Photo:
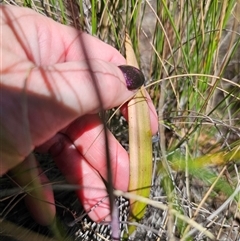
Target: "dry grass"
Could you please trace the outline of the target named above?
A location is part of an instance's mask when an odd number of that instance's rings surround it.
[[[146,78],[146,86],[151,95],[159,115],[159,140],[153,144],[154,148],[153,154],[154,164],[151,198],[147,199],[117,192],[114,194],[139,199],[149,204],[147,212],[141,223],[137,223],[137,231],[133,240],[151,240],[155,241],[166,240],[221,240],[240,241],[240,145],[239,141],[240,133],[240,50],[239,46],[240,36],[240,1],[205,1],[204,6],[198,1],[133,1],[132,8],[126,5],[127,1],[115,1],[113,5],[106,1],[94,1],[99,4],[91,6],[90,1],[84,1],[81,8],[73,1],[29,1],[24,4],[62,23],[74,26],[97,36],[120,50],[124,55],[123,40],[125,28],[129,31],[143,72]],[[3,219],[10,219],[20,226],[24,225],[36,232],[47,234],[47,230],[29,222],[25,211],[19,211],[22,207],[16,206],[20,196],[14,196],[14,190],[11,196],[2,195],[1,213]],[[85,217],[72,227],[68,227],[69,236],[73,236],[77,240],[109,240],[111,227],[93,223]],[[82,214],[79,206],[73,193],[64,194],[56,191],[59,208],[59,216],[64,220],[66,209],[76,213],[70,218],[73,220]],[[128,148],[127,124],[118,114],[110,123],[110,128],[124,147]],[[122,223],[121,229],[125,227],[126,210],[121,207]],[[61,177],[55,168],[51,180],[56,183]],[[24,6],[23,1],[7,1],[3,2]],[[0,185],[5,185],[5,190],[10,187],[5,176]],[[52,164],[45,169],[52,168]],[[12,218],[17,214],[19,218]],[[63,226],[67,226],[65,221]]]

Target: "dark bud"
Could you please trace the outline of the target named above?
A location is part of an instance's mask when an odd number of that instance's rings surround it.
[[[145,80],[144,77],[143,73],[137,68],[132,66],[126,65],[120,65],[122,66],[118,66],[121,70],[123,73],[124,77],[126,81],[127,88],[130,90],[135,90],[142,86]]]

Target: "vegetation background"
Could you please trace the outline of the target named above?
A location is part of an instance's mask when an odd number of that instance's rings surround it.
[[[162,0],[133,0],[129,1],[87,0],[71,1],[57,0],[3,0],[4,4],[10,4],[28,7],[61,23],[73,26],[96,36],[120,50],[125,55],[124,44],[125,31],[129,32],[140,65],[146,79],[146,86],[155,104],[159,118],[159,135],[155,139],[153,145],[153,160],[154,164],[151,196],[148,201],[149,205],[143,220],[137,224],[137,230],[132,240],[228,240],[236,241],[240,239],[240,117],[240,0],[208,0],[202,1],[182,0],[178,1]],[[66,239],[81,240],[110,240],[110,227],[102,224],[96,224],[87,218],[77,219],[83,212],[69,185],[63,190],[65,183],[52,161],[44,162],[50,156],[38,156],[43,162],[54,185],[61,228],[65,230]],[[0,212],[3,226],[5,221],[11,221],[11,225],[15,224],[16,236],[4,229],[0,240],[26,240],[37,233],[33,240],[46,240],[53,235],[48,229],[35,224],[27,212],[20,196],[12,186],[8,177],[4,176],[0,180],[1,189],[0,204]],[[128,127],[126,122],[119,114],[115,114],[109,125],[110,129],[126,149],[128,149]],[[122,197],[117,200],[121,205],[120,212],[123,220],[127,216],[125,208],[127,204]],[[125,232],[126,225],[122,221],[121,230]],[[173,211],[165,210],[162,205],[166,205]]]

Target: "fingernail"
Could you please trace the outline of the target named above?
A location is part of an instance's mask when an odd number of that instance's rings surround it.
[[[122,72],[126,81],[127,88],[130,90],[135,90],[142,86],[145,80],[143,73],[137,68],[132,66],[126,65],[120,65],[122,66],[118,66]]]

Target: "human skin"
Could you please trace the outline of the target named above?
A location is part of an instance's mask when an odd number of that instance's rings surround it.
[[[67,26],[62,25],[29,9],[2,5],[0,9],[1,13],[1,29],[0,44],[2,52],[1,61],[1,93],[0,104],[1,108],[0,125],[1,132],[0,165],[0,175],[7,173],[14,174],[19,167],[27,169],[39,166],[31,153],[35,150],[42,152],[49,152],[68,182],[83,187],[76,192],[86,211],[90,210],[98,201],[107,196],[105,185],[101,178],[107,179],[105,144],[103,126],[98,114],[101,109],[107,110],[120,105],[131,98],[135,92],[127,89],[125,80],[121,71],[117,66],[126,64],[124,57],[115,49],[96,38]],[[127,191],[129,178],[129,155],[108,130],[109,148],[114,188]],[[106,199],[98,206],[88,214],[93,221],[110,220],[108,199]],[[37,209],[36,201],[29,196],[26,201],[29,209],[36,221],[43,225],[49,224],[41,215]],[[55,215],[54,200],[51,187],[46,186],[44,190],[47,200],[51,206],[51,212]],[[157,117],[153,103],[149,100],[153,135],[157,130]],[[36,176],[43,182],[48,182],[40,167]],[[122,107],[122,112],[127,119],[126,107]],[[101,104],[94,88],[98,89],[101,100]],[[24,185],[22,177],[17,183]]]

